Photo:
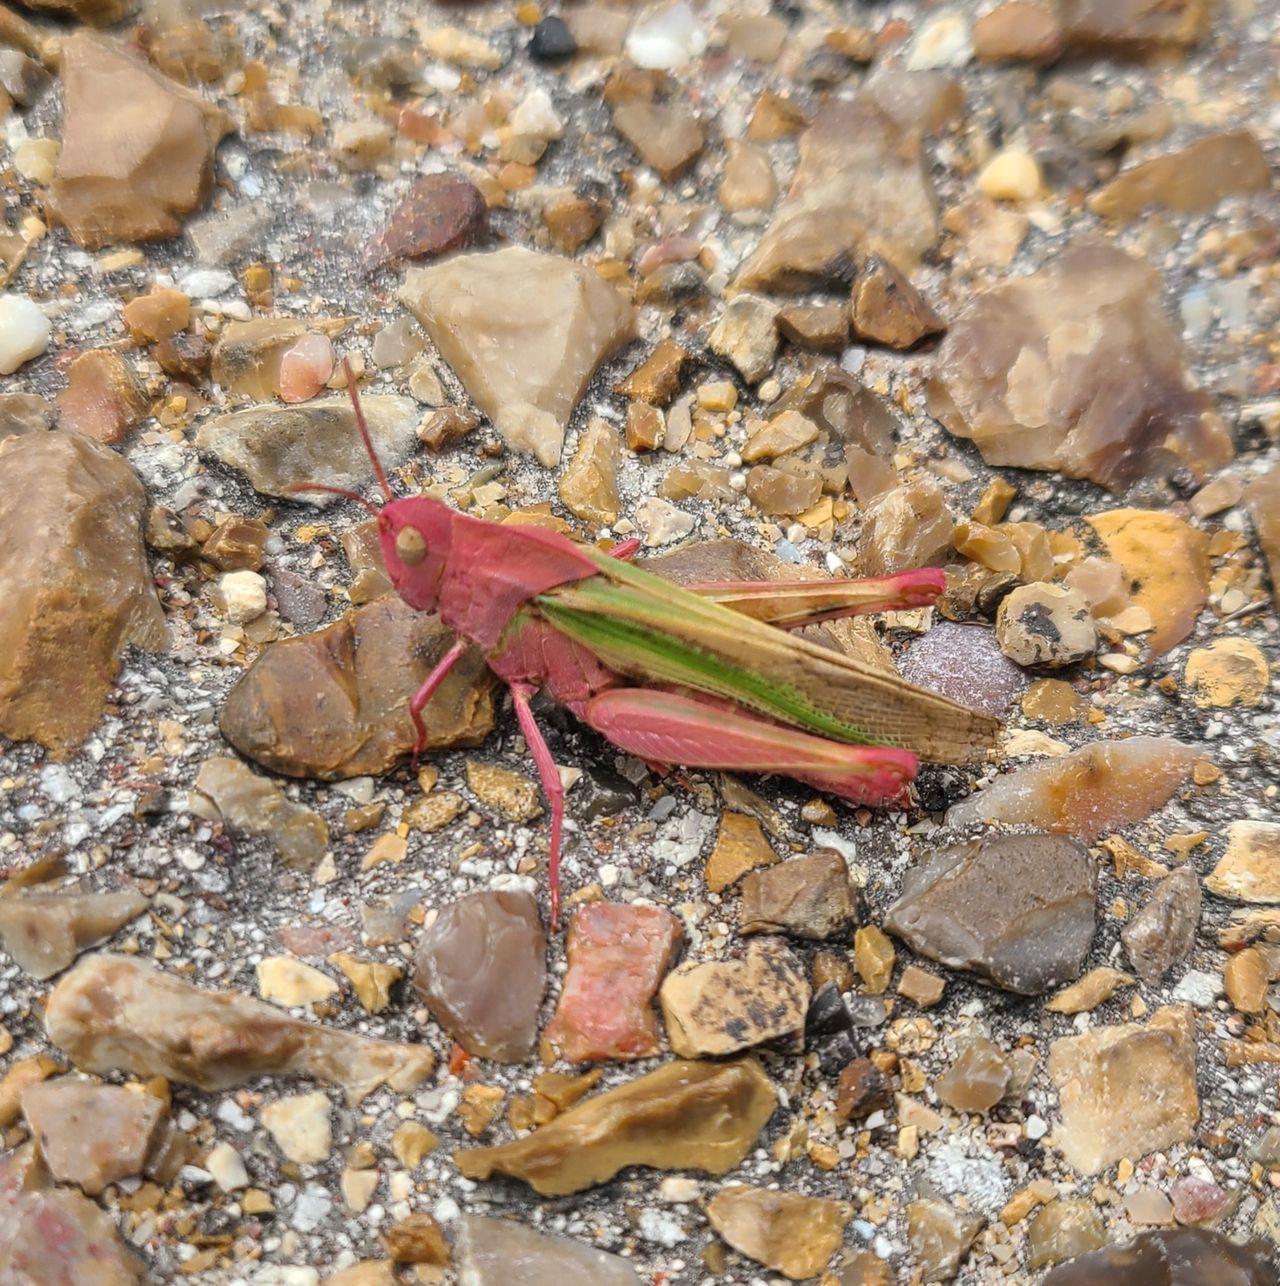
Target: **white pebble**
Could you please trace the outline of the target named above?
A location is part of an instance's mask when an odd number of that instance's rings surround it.
[[[224,613],[229,620],[237,624],[244,624],[262,615],[267,606],[267,588],[265,578],[253,571],[243,570],[225,573],[219,578],[218,587]]]
[[[511,130],[517,135],[549,140],[559,139],[563,132],[563,121],[555,111],[550,95],[541,87],[531,90],[513,112],[509,122]]]
[[[189,297],[217,297],[233,287],[236,279],[232,273],[224,269],[196,269],[184,275],[179,281],[179,289]]]
[[[245,1165],[239,1153],[227,1142],[218,1142],[205,1158],[205,1167],[223,1192],[229,1192],[248,1186],[249,1178]]]
[[[921,26],[911,44],[906,57],[906,67],[911,70],[921,70],[964,66],[972,56],[973,50],[968,17],[960,10],[945,10],[932,16]]]
[[[0,295],[0,374],[7,375],[16,371],[25,363],[43,353],[48,345],[52,329],[51,324],[39,306],[25,296],[7,293]]]
[[[675,70],[705,52],[708,41],[690,6],[681,2],[651,10],[637,20],[626,39],[626,53],[639,68],[660,70]]]

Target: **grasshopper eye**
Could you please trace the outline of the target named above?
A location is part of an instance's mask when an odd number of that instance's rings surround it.
[[[415,527],[406,525],[397,532],[395,542],[396,554],[402,563],[413,566],[422,562],[427,552],[427,542],[421,531]]]

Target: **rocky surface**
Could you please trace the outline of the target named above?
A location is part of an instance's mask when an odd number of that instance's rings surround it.
[[[0,1277],[264,1286],[444,1286],[521,1274],[681,1285],[809,1272],[823,1286],[1031,1283],[1049,1271],[1159,1281],[1260,1271],[1213,1235],[1280,1245],[1275,807],[1278,456],[1274,59],[1266,4],[1133,0],[846,7],[370,4],[250,6],[43,0],[0,12],[0,537],[0,729],[0,945]],[[995,714],[1004,723],[991,762],[924,765],[894,808],[853,808],[811,786],[625,756],[544,697],[533,708],[565,788],[562,927],[514,966],[448,974],[449,995],[520,1061],[489,1058],[414,988],[415,955],[473,895],[524,898],[544,924],[549,810],[509,702],[471,651],[427,708],[428,750],[416,758],[405,703],[454,639],[391,595],[372,515],[353,499],[289,489],[317,481],[387,502],[347,406],[352,379],[364,395],[392,496],[430,495],[471,516],[598,543],[644,542],[638,558],[682,583],[939,569],[937,603],[807,628],[806,638]],[[715,984],[668,1017],[654,1002],[679,937],[680,978]],[[681,1063],[673,1049],[759,1039],[758,1064]],[[529,572],[529,560],[497,557],[464,568],[476,593]],[[445,947],[446,965],[471,967],[485,935]],[[561,1193],[481,1172],[493,1157]]]

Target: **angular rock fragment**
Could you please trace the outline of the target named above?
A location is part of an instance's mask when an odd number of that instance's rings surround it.
[[[560,1056],[570,1062],[644,1058],[659,1053],[659,1034],[652,1002],[662,978],[679,949],[683,936],[679,920],[662,908],[601,902],[585,904],[574,913],[566,945],[568,967],[556,1011],[546,1030],[545,1039]]]
[[[711,350],[729,361],[749,383],[758,383],[771,369],[778,342],[775,324],[776,306],[762,296],[745,293],[733,296],[707,340]]]
[[[1268,1248],[1260,1241],[1241,1246],[1219,1232],[1185,1228],[1144,1233],[1124,1245],[1093,1250],[1057,1267],[1045,1276],[1040,1286],[1210,1286],[1272,1286],[1276,1279]]]
[[[1089,207],[1099,216],[1113,222],[1131,223],[1146,209],[1155,205],[1179,213],[1211,212],[1227,197],[1268,191],[1271,185],[1270,166],[1254,134],[1244,130],[1207,136],[1175,152],[1148,160],[1124,171],[1089,199]]]
[[[6,606],[0,616],[0,733],[15,740],[34,740],[56,752],[68,752],[81,742],[97,722],[128,643],[156,651],[168,647],[168,634],[142,545],[145,491],[129,465],[114,451],[81,435],[56,431],[0,440],[0,494],[12,501],[0,504],[0,597]]]
[[[1068,1014],[1089,1012],[1108,999],[1123,987],[1132,985],[1135,981],[1133,977],[1119,970],[1106,966],[1101,966],[1090,971],[1074,983],[1062,989],[1045,1006],[1047,1011]]]
[[[460,1218],[454,1256],[462,1282],[469,1286],[544,1286],[641,1286],[641,1280],[631,1262],[568,1237],[537,1232],[510,1220],[467,1215]]]
[[[268,839],[286,864],[305,870],[313,869],[322,859],[329,841],[328,825],[321,816],[303,805],[292,802],[277,783],[253,773],[240,760],[230,757],[217,757],[202,764],[195,782],[195,789],[210,800],[216,817],[231,831]]]
[[[434,1016],[465,1049],[478,1056],[505,1062],[521,1062],[530,1055],[536,1038],[538,1013],[546,984],[546,940],[535,899],[530,893],[514,891],[485,891],[469,895],[443,908],[434,922],[422,932],[414,959],[413,987]]]
[[[826,284],[851,282],[854,259],[860,254],[878,254],[908,272],[937,240],[939,229],[934,195],[917,133],[899,126],[867,96],[848,101],[832,99],[825,104],[801,140],[801,158],[793,183],[755,251],[741,269],[735,284],[744,289],[799,292]]]
[[[872,255],[861,268],[853,288],[850,313],[853,332],[859,337],[898,350],[910,349],[927,337],[946,330],[945,323],[912,285],[909,279],[890,263]]]
[[[616,430],[601,417],[593,417],[580,438],[572,460],[564,472],[559,485],[560,495],[567,508],[578,517],[597,526],[609,526],[616,522],[619,514],[618,473],[621,455],[620,439]]]
[[[224,390],[258,401],[269,401],[282,393],[284,367],[287,356],[307,341],[324,341],[341,333],[347,324],[345,319],[309,319],[261,317],[245,321],[231,321],[221,331],[211,353],[211,376]]]
[[[848,927],[854,919],[855,909],[847,864],[842,855],[832,850],[824,850],[746,875],[742,883],[742,900],[739,933],[788,933],[799,937],[822,940],[832,938]]]
[[[47,400],[34,394],[18,393],[0,394],[0,440],[9,437],[42,432],[52,427],[56,417],[55,408]]]
[[[985,1113],[1004,1098],[1013,1074],[1012,1064],[999,1047],[987,1037],[976,1034],[964,1039],[954,1064],[935,1082],[935,1091],[940,1101],[960,1112]]]
[[[1135,604],[1147,611],[1154,628],[1146,639],[1152,655],[1161,655],[1187,637],[1208,597],[1209,568],[1209,536],[1170,512],[1124,508],[1096,514],[1086,519],[1103,541],[1111,558],[1121,566],[1125,584]]]
[[[241,1085],[263,1074],[302,1074],[342,1087],[354,1105],[384,1083],[404,1094],[418,1085],[432,1072],[435,1057],[425,1048],[389,1043],[291,1019],[276,1007],[233,992],[208,992],[129,957],[98,954],[86,958],[62,979],[49,997],[45,1017],[48,1038],[82,1070],[100,1073],[124,1071],[139,1077],[164,1076],[213,1091]]]
[[[1078,975],[1095,933],[1094,866],[1084,846],[1060,834],[995,836],[938,850],[904,877],[902,895],[887,909],[884,926],[918,952],[949,966],[978,972],[1004,989],[1025,994],[1038,994]]]
[[[438,173],[422,176],[392,210],[384,227],[365,249],[363,263],[367,272],[403,259],[429,259],[484,243],[489,237],[488,209],[479,188],[460,176],[448,173]]]
[[[622,295],[589,268],[560,257],[512,246],[495,252],[459,255],[437,266],[410,270],[399,293],[478,405],[513,448],[531,451],[543,465],[554,466],[559,460],[567,421],[599,363],[635,336],[635,312]],[[513,298],[522,301],[518,309],[511,308]]]
[[[868,1058],[862,1057],[851,1061],[840,1072],[837,1089],[836,1114],[842,1120],[860,1120],[874,1112],[887,1107],[891,1101],[890,1082],[883,1072]]]
[[[149,402],[144,389],[131,368],[119,354],[108,349],[97,349],[80,354],[67,369],[68,387],[55,397],[59,426],[63,430],[78,432],[109,445],[116,445],[148,414]]]
[[[1064,666],[1080,660],[1096,651],[1098,639],[1088,600],[1080,591],[1042,582],[1017,587],[1002,600],[997,614],[996,631],[1003,653],[1019,665]]]
[[[63,41],[60,58],[64,98],[63,138],[50,195],[52,208],[80,245],[93,248],[116,241],[132,242],[177,235],[182,218],[204,204],[212,185],[214,149],[232,124],[221,110],[128,54],[125,48],[102,36],[79,31]]]
[[[1148,1154],[1194,1137],[1200,1110],[1196,1083],[1194,1018],[1189,1008],[1168,1007],[1157,1010],[1145,1027],[1134,1023],[1094,1028],[1081,1035],[1059,1039],[1050,1048],[1048,1072],[1060,1091],[1062,1123],[1053,1136],[1066,1161],[1083,1175],[1093,1175],[1126,1156],[1135,1162]]]
[[[984,1224],[981,1218],[962,1212],[948,1203],[934,1199],[920,1199],[910,1203],[906,1209],[908,1241],[917,1267],[921,1270],[926,1281],[949,1281],[957,1275],[960,1264]]]
[[[643,163],[656,170],[664,182],[670,183],[685,173],[701,153],[705,144],[705,136],[689,105],[682,102],[658,103],[637,99],[619,105],[614,111],[613,122],[617,131],[639,154]]]
[[[1237,705],[1254,707],[1262,703],[1269,686],[1270,673],[1266,658],[1261,648],[1250,640],[1231,638],[1216,639],[1205,648],[1197,648],[1188,657],[1184,677],[1198,707],[1230,708]]]
[[[731,212],[762,209],[771,205],[776,194],[777,186],[768,152],[752,143],[731,139],[726,141],[727,151],[723,178],[718,189],[718,199],[724,209]]]
[[[972,32],[975,57],[982,63],[1016,62],[1051,63],[1060,55],[1062,44],[1062,30],[1056,14],[1048,5],[1022,0],[1008,0],[977,19]]]
[[[987,463],[1063,472],[1119,491],[1140,478],[1163,477],[1181,465],[1202,479],[1233,457],[1231,437],[1208,396],[1189,382],[1180,338],[1160,307],[1160,278],[1152,267],[1103,242],[1083,241],[1069,247],[1043,270],[982,293],[953,321],[939,351],[936,377],[930,387],[930,410],[954,435],[974,440]]]
[[[736,1184],[721,1188],[707,1205],[707,1218],[717,1233],[735,1250],[793,1280],[807,1279],[822,1271],[841,1244],[844,1227],[853,1213],[846,1203]]]
[[[1064,0],[1059,13],[1069,51],[1084,53],[1104,53],[1121,56],[1141,56],[1164,50],[1174,51],[1191,47],[1209,34],[1212,6],[1204,0],[1106,0]]]
[[[165,1101],[142,1089],[97,1084],[72,1077],[64,1077],[28,1087],[22,1098],[23,1112],[52,1176],[60,1182],[75,1184],[91,1197],[121,1179],[142,1173],[166,1113]]]
[[[1186,781],[1200,752],[1195,747],[1164,737],[1137,736],[1121,740],[1095,742],[1058,758],[1032,764],[997,778],[993,783],[947,810],[947,825],[958,828],[975,822],[1017,824],[1065,833],[1090,844],[1103,835],[1145,818],[1166,803]]]
[[[1280,903],[1280,823],[1261,821],[1235,821],[1228,826],[1226,850],[1205,882],[1205,887],[1217,896],[1247,903]]]
[[[942,489],[933,479],[921,478],[881,493],[863,509],[863,523],[856,546],[858,574],[866,576],[882,576],[938,562],[949,547],[954,521],[946,505]]]
[[[1268,564],[1274,601],[1280,608],[1280,465],[1254,479],[1246,490],[1245,495],[1259,544]]]
[[[22,1149],[0,1160],[0,1280],[19,1286],[37,1282],[44,1286],[77,1286],[91,1282],[96,1286],[140,1286],[153,1279],[143,1264],[120,1239],[113,1221],[97,1204],[79,1192],[51,1187],[31,1149]]]
[[[778,859],[757,820],[744,814],[727,811],[722,815],[715,844],[705,867],[704,876],[709,892],[718,893],[734,884],[747,872],[761,866],[776,863]]]
[[[336,981],[324,972],[289,956],[277,955],[264,958],[256,967],[258,990],[262,997],[288,1008],[299,1007],[323,1002],[337,995],[340,988]]]
[[[662,1169],[694,1169],[720,1175],[742,1163],[774,1109],[776,1097],[772,1082],[753,1058],[720,1063],[677,1061],[579,1103],[527,1137],[500,1146],[466,1150],[455,1154],[455,1161],[465,1178],[486,1179],[496,1172],[520,1179],[544,1196],[566,1195],[602,1183],[629,1166],[638,1165]]]
[[[1200,915],[1201,899],[1199,879],[1193,867],[1185,866],[1176,870],[1158,884],[1152,896],[1122,930],[1121,939],[1135,972],[1149,986],[1157,986],[1169,970],[1189,954],[1193,945]]]
[[[1028,1226],[1028,1267],[1034,1270],[1085,1254],[1106,1245],[1106,1228],[1096,1206],[1090,1199],[1067,1199],[1054,1200],[1037,1213]]]
[[[659,995],[672,1050],[683,1057],[726,1055],[770,1041],[793,1037],[802,1032],[811,990],[802,965],[780,939],[768,938],[749,942],[741,959],[701,963],[688,963],[674,969],[663,982]]]
[[[286,1158],[300,1165],[320,1163],[327,1159],[332,1149],[332,1132],[330,1120],[331,1105],[327,1094],[321,1090],[305,1094],[287,1096],[263,1106],[261,1120]]]
[[[290,486],[310,482],[347,489],[358,489],[372,478],[372,465],[361,439],[349,400],[342,398],[291,405],[266,405],[205,419],[196,435],[197,446],[212,453],[223,463],[244,473],[258,492],[324,507],[337,498],[327,493],[290,493]],[[376,394],[362,399],[362,407],[378,455],[386,469],[400,461],[414,445],[420,412],[412,398]]]
[[[147,909],[150,900],[138,892],[124,891],[115,893],[89,894],[32,894],[0,897],[0,945],[26,973],[39,980],[50,978],[70,966],[80,952],[103,941]]]

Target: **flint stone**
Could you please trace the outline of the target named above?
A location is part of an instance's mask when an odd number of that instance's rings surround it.
[[[1078,976],[1095,934],[1095,870],[1086,848],[1075,840],[1056,834],[995,836],[939,850],[905,875],[902,894],[887,911],[884,926],[919,953],[950,967],[978,972],[1003,989],[1034,996]]]
[[[181,218],[205,203],[212,186],[214,149],[233,124],[225,113],[198,95],[170,80],[109,38],[79,31],[62,42],[60,57],[64,99],[63,139],[50,192],[51,207],[79,245],[92,248],[119,241],[131,242],[175,236],[181,229]]]
[[[469,1053],[507,1063],[521,1062],[531,1054],[537,1032],[538,1013],[546,986],[546,940],[533,895],[519,891],[484,891],[467,896],[442,909],[434,923],[423,931],[414,959],[413,987],[436,1019]]]
[[[128,644],[158,651],[168,647],[167,628],[146,560],[142,536],[146,492],[128,464],[114,451],[81,435],[55,431],[7,438],[0,442],[0,596],[6,607],[0,615],[0,733],[17,741],[34,740],[59,755],[76,748],[97,723]]]
[[[1187,1228],[1144,1233],[1125,1245],[1107,1247],[1076,1258],[1052,1270],[1043,1280],[1042,1286],[1225,1286],[1274,1286],[1277,1277],[1267,1248],[1259,1241],[1242,1246],[1214,1231]]]
[[[22,1111],[55,1180],[75,1184],[92,1197],[109,1185],[142,1172],[166,1110],[165,1102],[145,1090],[103,1085],[66,1077],[27,1087],[22,1099]]]
[[[469,1215],[460,1219],[454,1257],[461,1286],[544,1286],[642,1286],[635,1267],[622,1257],[601,1251],[568,1237],[537,1232],[508,1220]]]
[[[48,999],[45,1016],[47,1036],[82,1070],[100,1074],[122,1070],[139,1077],[163,1076],[214,1092],[242,1085],[264,1074],[302,1074],[342,1087],[354,1105],[385,1083],[402,1094],[416,1088],[434,1070],[434,1055],[427,1049],[358,1036],[292,1019],[274,1006],[234,992],[207,992],[130,957],[96,953],[83,959],[57,985]]]
[[[1198,875],[1193,867],[1185,866],[1174,871],[1157,885],[1151,897],[1122,931],[1121,939],[1135,972],[1150,986],[1157,986],[1168,971],[1187,956],[1193,947],[1201,909],[1201,893]]]
[[[976,822],[1026,825],[1071,835],[1085,843],[1093,843],[1107,833],[1144,819],[1166,803],[1187,779],[1200,752],[1194,747],[1168,738],[1140,736],[1120,740],[1096,742],[1057,758],[1033,764],[997,778],[992,784],[949,808],[945,823],[954,829]]]
[[[1168,1007],[1157,1010],[1145,1027],[1134,1023],[1094,1028],[1081,1035],[1059,1039],[1049,1048],[1048,1073],[1060,1091],[1062,1123],[1053,1136],[1067,1163],[1084,1175],[1096,1174],[1123,1158],[1137,1159],[1194,1137],[1199,1114],[1195,1064],[1195,1020],[1189,1007]]]
[[[392,210],[386,225],[367,247],[363,257],[366,271],[372,271],[388,263],[403,259],[429,259],[482,243],[489,238],[488,210],[483,196],[474,184],[459,176],[447,173],[437,173],[420,177],[409,192]]]
[[[1061,472],[1120,491],[1139,479],[1164,477],[1182,465],[1202,479],[1233,458],[1232,438],[1206,393],[1191,384],[1179,335],[1160,307],[1160,275],[1147,264],[1106,243],[1087,240],[1071,246],[1040,272],[1002,284],[978,296],[952,323],[938,353],[937,375],[930,385],[930,411],[956,436],[974,440],[987,463]]]
[[[463,254],[433,267],[410,270],[399,293],[479,407],[513,448],[530,451],[548,468],[559,462],[567,421],[598,365],[635,336],[636,318],[631,304],[592,270],[571,260],[510,246],[496,252]],[[519,309],[510,306],[513,298],[523,301]]]
[[[879,254],[903,271],[910,271],[937,241],[939,229],[936,201],[917,132],[897,125],[868,95],[850,101],[828,100],[802,138],[800,160],[791,188],[735,282],[740,289],[799,292],[835,282],[846,284],[852,281],[854,264],[860,255]]]
[[[410,699],[455,638],[436,616],[415,611],[396,596],[387,595],[350,612],[323,630],[279,641],[264,649],[228,694],[218,725],[224,737],[243,755],[271,771],[290,776],[331,780],[385,773],[413,750],[416,734],[408,710]],[[424,709],[428,751],[481,744],[493,727],[495,679],[477,650],[469,650],[457,664]]]
[[[841,1244],[844,1227],[853,1211],[843,1202],[734,1184],[722,1188],[707,1205],[707,1218],[716,1232],[738,1252],[797,1281],[821,1272]]]
[[[786,933],[805,938],[823,940],[831,938],[847,929],[854,919],[855,911],[847,864],[839,853],[829,850],[822,851],[750,873],[742,881],[741,933]]]
[[[602,1183],[631,1165],[665,1169],[694,1169],[719,1176],[742,1163],[774,1109],[777,1095],[771,1080],[753,1058],[722,1063],[676,1061],[573,1106],[531,1135],[500,1146],[470,1149],[455,1154],[455,1163],[466,1178],[484,1180],[497,1173],[521,1179],[543,1196],[566,1195]]]
[[[103,894],[34,894],[0,897],[0,943],[26,973],[39,980],[45,980],[69,967],[80,952],[103,941],[147,909],[150,900],[138,892],[123,891]]]
[[[310,482],[352,490],[365,485],[374,475],[349,400],[342,398],[291,405],[264,405],[207,419],[197,431],[196,446],[213,454],[224,464],[243,473],[258,492],[323,507],[337,500],[328,493],[291,493],[289,486]],[[389,395],[363,397],[362,406],[378,457],[388,469],[403,458],[415,444],[419,410],[412,398]]]

